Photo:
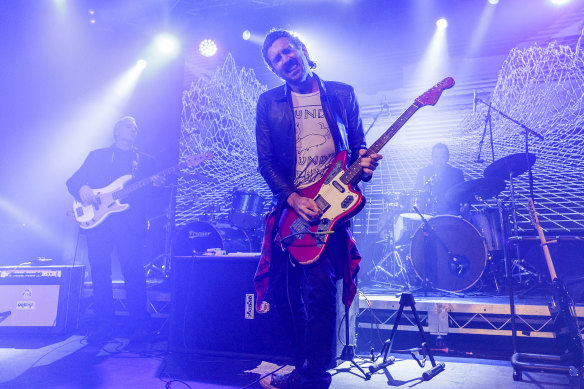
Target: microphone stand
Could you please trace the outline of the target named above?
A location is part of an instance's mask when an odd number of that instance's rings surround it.
[[[416,290],[423,290],[425,297],[429,291],[435,291],[461,297],[465,297],[458,293],[442,289],[436,288],[431,280],[429,278],[431,274],[435,280],[436,274],[437,255],[435,241],[441,246],[448,255],[449,261],[453,261],[454,265],[458,268],[459,272],[463,270],[460,264],[456,263],[458,259],[451,252],[444,242],[443,242],[429,223],[416,206],[412,206],[413,210],[419,215],[423,223],[424,241],[424,279],[422,283],[422,287]]]
[[[482,103],[488,107],[487,116],[485,120],[485,129],[483,133],[484,138],[487,123],[489,124],[491,145],[493,162],[494,162],[494,151],[492,130],[491,123],[491,109],[503,117],[521,127],[525,132],[525,155],[528,168],[528,177],[530,194],[533,199],[533,180],[528,143],[528,138],[530,133],[543,140],[543,136],[528,127],[522,123],[512,118],[495,107],[479,98],[475,98],[475,103]],[[510,309],[512,332],[512,339],[513,353],[517,354],[517,339],[516,320],[514,296],[514,291],[512,277],[512,267],[508,256],[507,243],[506,239],[503,245],[503,254],[505,265],[507,284],[509,292]],[[512,171],[508,173],[511,187],[510,195],[513,220],[513,226],[514,238],[517,238],[518,229],[517,226],[517,217],[514,192],[513,177]],[[506,227],[504,219],[502,202],[497,195],[497,202],[501,228],[505,236]],[[480,162],[480,149],[482,146],[483,139],[481,139],[477,161]],[[519,246],[516,244],[517,257],[519,258]]]
[[[479,145],[478,153],[476,158],[476,162],[479,163],[485,162],[480,158],[485,136],[486,134],[487,126],[488,124],[489,129],[490,141],[492,158],[492,162],[496,161],[495,160],[494,148],[493,139],[492,126],[491,113],[491,105],[486,103],[478,98],[475,97],[473,106],[474,108],[477,102],[481,102],[487,105],[488,107],[487,113],[485,119],[485,123],[481,139]]]
[[[373,121],[366,131],[365,130],[364,136],[366,136],[372,128],[378,119],[381,114],[386,108],[389,109],[389,107],[387,103],[382,103],[381,109],[380,110],[376,115],[373,120]]]

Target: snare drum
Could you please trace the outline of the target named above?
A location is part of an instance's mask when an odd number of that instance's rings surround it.
[[[433,287],[440,289],[456,292],[468,289],[480,279],[486,267],[487,259],[487,247],[482,237],[473,225],[460,217],[448,215],[442,215],[431,218],[428,222],[437,236],[426,233],[421,226],[415,232],[410,245],[410,258],[417,276],[423,281],[428,280]]]
[[[252,229],[261,225],[262,221],[263,201],[262,197],[254,191],[250,190],[234,190],[232,198],[232,208],[230,214],[230,220],[233,225],[243,229]]]
[[[251,241],[246,232],[235,227],[219,225],[201,221],[194,221],[181,228],[176,235],[173,247],[173,255],[184,256],[190,256],[204,253],[207,249],[218,248],[226,251],[226,253],[243,252],[252,252],[252,246]]]
[[[486,207],[477,211],[471,211],[469,219],[470,221],[477,229],[484,238],[489,251],[496,251],[503,250],[504,239],[503,236],[498,209],[494,207]]]

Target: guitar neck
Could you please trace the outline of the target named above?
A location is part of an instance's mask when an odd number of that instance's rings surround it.
[[[549,273],[552,281],[556,280],[557,278],[554,265],[549,250],[548,243],[544,234],[543,228],[541,227],[533,199],[530,196],[528,203],[528,207],[532,224],[535,228],[537,230],[544,254]]]
[[[112,195],[114,199],[121,199],[126,197],[131,193],[152,183],[152,179],[153,175],[145,178],[126,186],[119,190],[114,192]],[[166,176],[175,172],[185,167],[187,164],[186,162],[182,162],[177,165],[170,167],[155,174],[161,176]]]
[[[556,279],[557,277],[554,266],[549,249],[548,244],[546,239],[542,228],[538,225],[536,227],[542,247],[544,254],[544,255],[550,276],[552,281]]]
[[[362,158],[379,152],[388,142],[414,114],[420,107],[415,101],[372,145],[368,148],[364,156],[357,159],[345,172],[340,179],[344,184],[355,184],[360,181],[362,173],[360,162]]]

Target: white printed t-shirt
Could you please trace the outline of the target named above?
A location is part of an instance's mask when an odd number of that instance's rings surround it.
[[[292,96],[296,133],[296,151],[297,155],[296,164],[296,171],[294,183],[297,188],[303,188],[311,185],[323,177],[326,171],[336,154],[334,144],[328,124],[324,115],[320,98],[320,91],[308,94],[300,94],[292,92]]]

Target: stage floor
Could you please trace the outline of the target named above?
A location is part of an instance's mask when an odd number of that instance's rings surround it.
[[[45,338],[3,336],[0,340],[0,388],[90,389],[167,388],[227,389],[232,388],[262,388],[258,381],[261,377],[278,367],[274,362],[251,358],[230,358],[202,355],[167,353],[165,341],[136,345],[128,344],[126,339],[119,338],[102,346],[88,344],[82,335]],[[364,380],[358,371],[347,362],[332,370],[333,378],[331,389],[346,389],[409,388],[413,387],[458,389],[477,388],[569,388],[568,378],[560,375],[538,373],[524,373],[522,382],[515,382],[512,378],[512,369],[509,362],[471,358],[436,357],[437,362],[445,362],[445,370],[429,381],[422,381],[422,374],[429,366],[429,361],[423,370],[407,354],[394,354],[397,361],[386,369],[373,374],[370,380]]]

